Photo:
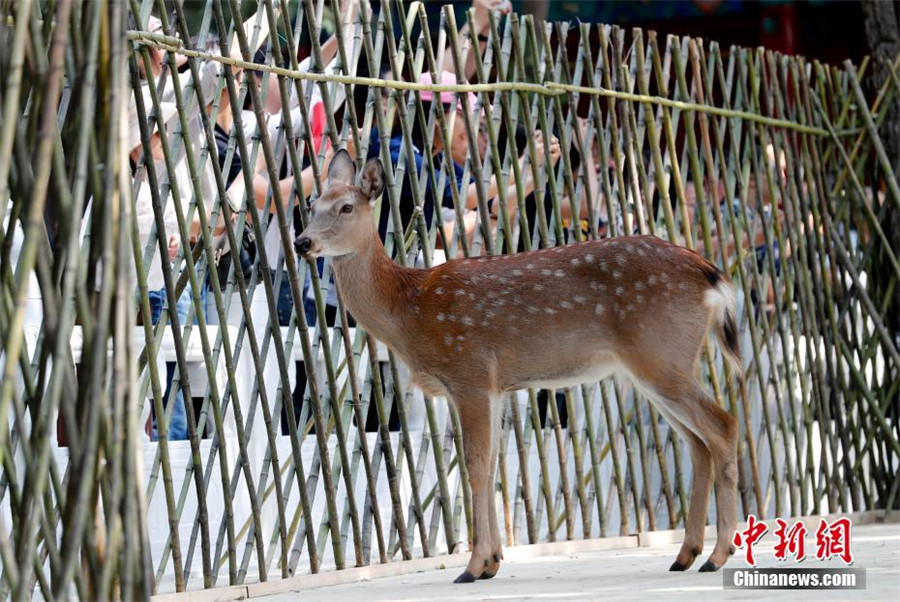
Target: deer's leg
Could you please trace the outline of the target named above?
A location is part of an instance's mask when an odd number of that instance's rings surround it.
[[[686,438],[689,445],[693,475],[692,480],[690,504],[686,522],[684,541],[675,561],[670,567],[669,571],[686,571],[703,551],[704,536],[713,479],[713,462],[709,451],[704,442],[691,432],[683,427],[675,429]]]
[[[717,539],[715,547],[709,559],[701,566],[700,571],[714,571],[723,566],[734,551],[732,540],[737,524],[737,445],[739,434],[738,420],[726,411],[715,405],[721,426],[720,432],[722,436],[712,454],[714,468],[716,473],[715,488],[717,523]]]
[[[465,460],[468,471],[473,501],[473,532],[472,553],[466,570],[456,578],[455,583],[466,583],[481,578],[494,562],[500,564],[491,557],[495,536],[492,532],[491,509],[491,477],[494,451],[492,405],[489,395],[482,392],[468,392],[461,395],[453,395],[458,410],[463,433]],[[492,525],[496,528],[496,517]],[[495,538],[499,542],[499,532]]]
[[[488,514],[491,537],[491,548],[489,564],[480,577],[482,579],[489,579],[496,575],[503,557],[502,552],[502,546],[494,492],[494,487],[496,483],[496,470],[499,452],[501,423],[503,408],[503,397],[498,397],[491,400],[492,446],[489,464],[488,487]]]
[[[691,500],[684,543],[670,570],[686,570],[702,550],[709,501],[711,481],[715,483],[717,511],[717,542],[710,559],[700,567],[701,572],[714,571],[723,565],[733,550],[731,539],[736,526],[737,474],[736,468],[738,425],[737,420],[715,402],[693,378],[689,380],[670,374],[654,383],[662,399],[655,400],[664,416],[686,437],[690,445],[693,470]]]

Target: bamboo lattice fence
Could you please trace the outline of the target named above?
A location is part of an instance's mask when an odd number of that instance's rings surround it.
[[[242,583],[466,550],[471,514],[457,418],[445,403],[411,388],[405,366],[353,324],[334,293],[329,266],[299,261],[291,248],[333,149],[350,145],[360,161],[374,153],[386,166],[386,245],[398,263],[425,266],[453,257],[507,253],[641,232],[660,236],[696,250],[728,272],[738,292],[746,394],[730,385],[719,352],[709,345],[701,372],[718,401],[740,419],[740,510],[767,517],[897,508],[900,479],[900,355],[896,296],[900,267],[887,230],[891,211],[900,211],[900,185],[877,129],[900,90],[896,74],[877,90],[868,85],[867,64],[826,65],[796,57],[605,25],[540,24],[527,15],[491,16],[479,33],[433,3],[354,3],[212,0],[203,1],[0,1],[0,550],[2,597],[146,598],[154,593]],[[677,435],[629,385],[610,380],[556,392],[521,391],[508,399],[495,490],[506,546],[683,527],[691,467]],[[461,119],[468,150],[458,167],[427,151],[453,135]],[[443,92],[476,101],[448,114],[422,97]],[[178,406],[184,407],[185,441],[168,436]],[[467,85],[421,84],[420,73],[439,81],[443,70]],[[246,266],[234,250],[254,239]],[[230,112],[231,130],[216,131],[222,111]],[[505,202],[491,203],[491,190],[510,191]],[[308,61],[296,55],[302,39],[312,48]],[[557,162],[548,159],[554,136],[562,151]],[[293,309],[279,324],[279,299]],[[429,205],[442,197],[453,202],[445,211]],[[240,174],[222,168],[240,159]],[[403,209],[405,185],[414,205]]]

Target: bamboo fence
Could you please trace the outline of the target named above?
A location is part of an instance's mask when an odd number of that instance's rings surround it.
[[[544,24],[526,15],[493,16],[481,34],[441,8],[439,30],[427,28],[436,4],[386,2],[345,13],[335,3],[209,0],[189,19],[184,0],[76,1],[0,1],[0,156],[0,595],[5,598],[133,598],[466,551],[472,518],[458,419],[446,403],[411,388],[404,365],[354,324],[334,293],[327,261],[320,270],[294,256],[292,241],[319,191],[329,148],[351,146],[362,162],[378,129],[387,187],[378,209],[389,214],[386,247],[398,263],[428,267],[447,258],[508,253],[634,233],[654,234],[698,251],[729,274],[738,293],[746,391],[733,387],[719,352],[708,345],[701,372],[718,401],[740,419],[740,510],[767,518],[897,508],[900,482],[900,359],[895,300],[900,268],[888,231],[892,211],[900,211],[897,170],[878,133],[888,105],[899,101],[897,72],[879,89],[870,89],[866,63],[834,66],[771,52],[606,25]],[[628,384],[610,380],[554,392],[522,391],[507,399],[495,492],[506,546],[683,527],[691,468],[678,436]],[[453,166],[426,151],[417,165],[413,133],[424,151],[451,137],[450,114],[421,99],[424,91],[476,95],[475,105],[459,113],[469,145],[459,188]],[[244,183],[227,189],[215,129],[220,110],[232,112],[224,163],[239,156]],[[166,309],[154,324],[147,276],[154,257],[168,257],[171,236],[178,249],[172,261],[160,261]],[[188,440],[172,440],[167,433],[179,390],[183,397]],[[258,249],[246,273],[235,252],[220,258],[222,237],[235,250],[251,235]],[[141,237],[136,208],[141,193],[152,210],[150,235]],[[429,209],[426,189],[449,192],[453,212]],[[459,85],[420,84],[420,73],[455,72]],[[513,193],[491,220],[490,183]],[[278,325],[278,300],[289,290],[293,308],[288,326]],[[316,139],[314,103],[324,107],[324,145]],[[159,154],[133,153],[128,128],[138,127],[142,146]],[[324,26],[338,45],[334,65],[327,60]],[[304,66],[297,54],[300,39],[310,41],[311,57]],[[416,205],[402,221],[404,182]],[[563,150],[556,164],[545,158],[555,136]],[[149,30],[150,12],[161,20],[161,29]],[[232,15],[253,15],[245,28]],[[159,440],[147,433],[155,415]],[[333,327],[325,318],[337,298]],[[164,126],[167,102],[177,111]],[[198,85],[212,68],[212,86]]]

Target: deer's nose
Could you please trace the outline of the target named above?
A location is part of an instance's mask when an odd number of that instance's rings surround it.
[[[308,237],[304,236],[300,236],[295,240],[294,245],[296,252],[301,255],[306,255],[309,251],[311,247],[311,241]]]

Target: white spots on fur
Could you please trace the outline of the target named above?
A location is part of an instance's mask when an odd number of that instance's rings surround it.
[[[564,246],[560,246],[555,248],[552,250],[556,253],[560,253],[566,250]]]
[[[508,278],[504,277],[500,277],[498,280],[499,283],[504,285],[509,283],[510,282]]]
[[[454,291],[454,295],[457,296],[464,296],[466,295],[466,291],[462,289],[458,289]]]
[[[436,315],[436,319],[440,322],[444,321],[445,319],[445,314],[441,312],[440,312]]]
[[[646,256],[646,252],[645,251],[642,247],[638,247],[636,250],[636,252],[639,256],[643,257]]]
[[[581,296],[575,296],[574,298],[575,302],[580,304],[584,304],[587,300],[585,297]]]
[[[589,253],[584,256],[584,261],[588,264],[592,264],[594,261],[594,256]]]
[[[528,313],[535,314],[540,312],[541,311],[537,308],[533,306],[529,306],[527,309]]]
[[[608,271],[608,265],[606,261],[602,260],[601,259],[600,264],[601,271],[605,272]]]
[[[449,314],[448,319],[451,322],[456,322],[458,318],[457,317],[455,314]]]
[[[419,315],[420,313],[420,308],[417,304],[413,306],[413,310],[416,315]]]
[[[656,284],[657,280],[657,279],[656,275],[652,274],[648,277],[648,285],[652,286]]]
[[[622,296],[625,290],[624,287],[620,286],[618,286],[617,288],[616,286],[615,292],[617,296]]]
[[[644,285],[642,281],[637,281],[635,282],[634,283],[634,288],[639,291],[644,290]]]
[[[439,295],[443,295],[445,291],[444,291],[443,287],[438,287],[434,290],[434,294]]]
[[[679,290],[684,291],[688,290],[688,286],[686,282],[680,282],[679,285]]]
[[[557,313],[555,309],[547,307],[544,311],[549,315],[554,315]]]
[[[543,285],[539,284],[535,284],[533,287],[533,290],[538,292],[544,290],[544,289]]]
[[[485,263],[489,260],[488,259],[484,257],[481,257],[477,259],[478,264],[479,263]]]
[[[474,301],[476,297],[474,293],[473,292],[469,292],[467,295],[470,300]]]
[[[533,263],[529,263],[525,265],[526,269],[531,270],[535,268],[535,264]]]
[[[563,277],[565,276],[565,272],[563,270],[559,269],[557,269],[556,271],[555,269],[554,275],[558,277]]]
[[[615,258],[616,263],[620,265],[625,265],[626,261],[626,260],[625,256],[621,254],[617,254]]]
[[[590,284],[590,288],[593,290],[600,292],[605,292],[607,287],[603,284],[596,281],[592,281]]]
[[[625,309],[626,313],[627,312],[633,311],[634,307],[634,305],[632,304],[628,304]]]
[[[521,276],[525,273],[523,271],[519,269],[516,269],[512,271],[512,275],[515,276]]]
[[[571,303],[567,301],[563,301],[561,302],[560,303],[560,307],[564,309],[570,309],[573,307],[572,303]]]
[[[549,276],[553,274],[552,270],[546,269],[542,269],[541,271],[541,275],[545,276]]]
[[[625,311],[620,309],[621,310],[618,310],[617,314],[620,321],[624,320],[626,316],[626,312]]]
[[[576,266],[580,265],[581,261],[579,258],[576,257],[571,260],[571,264],[574,266]]]
[[[444,343],[449,346],[453,344],[453,339],[452,335],[448,334],[444,334]]]
[[[600,303],[596,303],[594,309],[594,313],[599,316],[603,314],[605,310],[604,305]]]
[[[491,310],[487,310],[485,313],[485,318],[490,319],[496,317],[497,313],[496,311]]]
[[[613,278],[616,279],[620,279],[622,275],[622,273],[616,270],[614,270],[612,274]]]
[[[637,294],[635,298],[635,301],[640,304],[641,302],[642,304],[644,300],[644,296],[640,294]]]
[[[474,325],[474,322],[471,317],[467,316],[465,316],[461,319],[461,323],[466,326],[470,326]]]

